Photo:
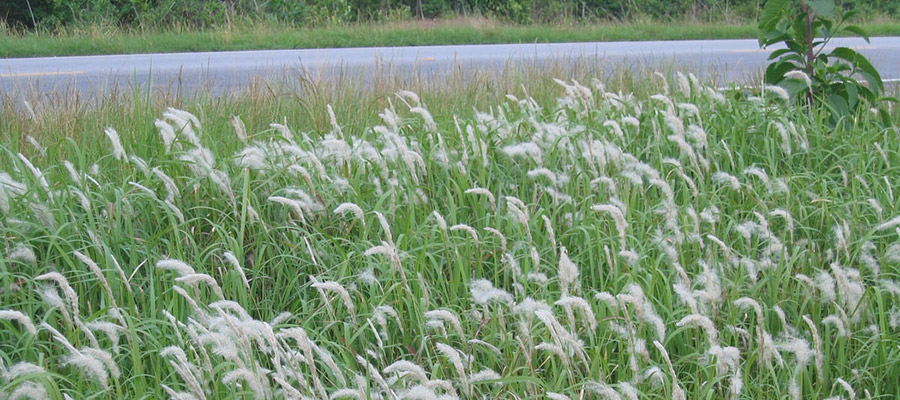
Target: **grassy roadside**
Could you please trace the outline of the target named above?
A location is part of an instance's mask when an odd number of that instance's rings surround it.
[[[466,44],[654,40],[754,38],[756,33],[754,23],[713,23],[644,21],[585,25],[510,25],[487,20],[404,22],[384,24],[368,24],[302,29],[276,24],[256,24],[244,23],[200,31],[189,29],[176,29],[160,31],[128,31],[107,27],[93,27],[58,33],[29,33],[22,35],[0,31],[0,57],[14,58],[19,57],[167,52],[223,51],[232,50],[303,48],[434,45],[443,44]],[[880,18],[860,25],[873,36],[900,35],[900,21]]]
[[[636,71],[621,67],[608,74],[602,66],[585,59],[577,58],[563,62],[498,69],[487,68],[475,71],[450,68],[435,75],[398,73],[387,67],[373,71],[371,80],[348,74],[335,76],[313,72],[268,79],[254,79],[243,88],[222,93],[201,89],[189,95],[183,95],[177,88],[167,87],[149,93],[126,85],[110,89],[109,93],[90,99],[81,98],[72,88],[59,88],[57,95],[50,95],[26,86],[0,92],[0,140],[16,151],[31,155],[33,148],[24,138],[32,136],[47,147],[58,147],[71,140],[90,154],[102,154],[105,148],[94,138],[107,126],[117,127],[124,138],[130,140],[130,132],[146,131],[148,124],[168,107],[183,109],[202,116],[216,126],[215,131],[231,130],[228,120],[231,115],[240,115],[248,130],[263,131],[274,121],[310,131],[327,131],[330,126],[328,115],[322,111],[330,106],[347,131],[363,130],[379,122],[377,114],[395,102],[394,93],[400,90],[415,91],[436,117],[469,114],[475,109],[486,109],[504,100],[506,94],[520,92],[525,85],[531,98],[551,105],[559,94],[559,85],[552,80],[563,76],[589,83],[594,78],[604,79],[610,90],[637,91],[647,94],[654,93],[654,82],[643,79],[653,71]],[[25,101],[31,110],[22,109]]]
[[[900,243],[895,235],[900,147],[895,133],[863,122],[849,130],[820,124],[771,97],[747,99],[722,94],[688,77],[602,73],[597,67],[564,65],[496,77],[484,75],[450,87],[413,77],[386,77],[375,86],[361,81],[304,81],[299,88],[259,84],[240,94],[179,100],[156,94],[111,100],[98,105],[35,103],[31,114],[0,100],[0,318],[2,358],[0,398],[33,397],[183,398],[412,398],[589,398],[822,398],[850,393],[873,398],[895,398],[900,367]],[[553,78],[574,78],[591,88],[553,82]]]

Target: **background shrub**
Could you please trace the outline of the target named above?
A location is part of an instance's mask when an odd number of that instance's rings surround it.
[[[0,19],[10,26],[22,28],[39,28],[52,30],[63,26],[101,24],[123,26],[159,27],[186,26],[201,27],[228,23],[237,18],[256,20],[276,20],[299,25],[328,24],[416,17],[433,18],[480,15],[516,23],[524,23],[599,20],[626,20],[638,18],[712,20],[732,19],[755,20],[765,0],[485,0],[251,0],[0,0]],[[900,16],[900,2],[873,0],[845,0],[840,3],[843,8],[857,10],[863,15]]]

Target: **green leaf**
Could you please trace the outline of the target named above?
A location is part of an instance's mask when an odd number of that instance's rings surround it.
[[[830,34],[834,24],[833,20],[819,18],[814,21],[812,25],[813,32],[821,32],[819,36],[831,36]]]
[[[791,23],[792,35],[794,39],[798,42],[802,42],[806,44],[807,21],[808,13],[800,12],[795,15]]]
[[[860,86],[855,82],[845,82],[846,99],[848,104],[849,109],[855,109],[859,101],[860,91]]]
[[[789,78],[781,81],[779,85],[787,91],[790,95],[793,100],[808,90],[809,90],[809,85],[807,85],[805,81],[798,79]]]
[[[827,18],[831,18],[835,16],[835,4],[834,0],[805,0],[805,2],[816,14]]]
[[[884,91],[883,84],[879,76],[874,76],[870,74],[865,72],[861,72],[860,74],[863,78],[869,85],[869,86],[876,95],[879,95]]]
[[[833,61],[832,64],[827,66],[827,70],[832,73],[850,72],[853,69],[851,65],[845,62],[839,61]]]
[[[777,62],[769,65],[766,69],[764,79],[767,84],[777,84],[783,80],[786,73],[798,69],[796,65],[788,62]]]
[[[882,79],[876,68],[870,63],[868,59],[852,49],[844,47],[837,47],[831,53],[830,55],[850,62],[855,68],[859,70],[860,75],[864,78],[873,90],[877,93],[883,92],[884,88]]]
[[[847,101],[844,97],[837,94],[833,94],[828,96],[826,105],[831,112],[834,119],[836,121],[840,120],[843,117],[850,115],[850,109]]]
[[[893,123],[889,113],[884,109],[879,107],[878,111],[878,115],[883,125],[888,127],[893,126]]]
[[[842,21],[850,19],[857,15],[859,12],[856,10],[848,10],[839,17]]]
[[[785,43],[789,49],[801,56],[805,59],[808,47],[804,44],[792,41],[785,41]]]
[[[769,45],[785,41],[791,38],[789,34],[779,30],[775,30],[762,39],[761,47],[765,47]]]
[[[786,14],[790,0],[767,0],[762,11],[758,25],[760,46],[764,46],[764,40],[767,35],[776,28],[779,22]]]
[[[782,49],[778,49],[774,51],[769,55],[768,59],[771,60],[778,58],[786,54],[790,53],[794,53],[791,49],[783,48]]]
[[[536,386],[542,388],[545,386],[545,383],[541,380],[537,378],[523,375],[524,376],[511,376],[492,381],[506,385],[518,383],[528,383]]]
[[[783,63],[787,62],[791,63],[795,65],[795,69],[804,69],[805,61],[805,57],[799,54],[794,53],[790,53],[780,58],[779,62]]]
[[[856,25],[851,25],[844,27],[843,30],[846,31],[853,33],[865,39],[867,43],[870,42],[870,38],[867,32],[860,27]]]
[[[861,97],[873,105],[877,104],[878,99],[876,94],[871,90],[867,87],[862,85],[856,84],[859,91],[859,97]]]

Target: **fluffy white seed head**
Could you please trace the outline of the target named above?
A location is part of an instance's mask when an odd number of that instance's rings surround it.
[[[396,374],[400,377],[406,377],[413,378],[419,382],[424,383],[428,381],[427,375],[424,369],[420,366],[410,361],[402,360],[398,360],[387,367],[382,371],[385,375]]]
[[[49,399],[50,397],[45,387],[41,384],[31,381],[25,381],[20,384],[10,393],[8,398],[9,400],[30,399]]]
[[[45,280],[49,280],[55,282],[61,289],[65,298],[67,305],[75,316],[79,315],[79,303],[77,294],[73,288],[69,284],[67,279],[59,273],[55,272],[49,272],[33,278],[38,281]]]
[[[488,189],[477,187],[466,189],[465,193],[468,194],[478,195],[487,197],[489,201],[492,206],[496,206],[496,200],[494,195]]]
[[[15,247],[6,257],[11,261],[19,261],[24,263],[33,265],[37,263],[37,258],[35,254],[31,248],[25,245],[20,244]]]
[[[159,260],[156,265],[156,268],[166,270],[171,270],[175,272],[178,276],[182,276],[191,275],[196,273],[193,267],[182,261],[173,259],[166,259],[162,260]]]
[[[900,226],[900,216],[897,216],[888,221],[885,222],[877,226],[875,229],[881,231],[888,230],[898,226]]]
[[[470,226],[465,224],[455,224],[448,229],[451,231],[465,231],[469,236],[472,240],[473,243],[477,248],[479,244],[479,240],[478,234],[476,230]]]
[[[430,112],[426,109],[422,107],[412,107],[409,111],[420,116],[423,120],[426,131],[431,132],[437,132],[438,130],[437,126]]]
[[[310,276],[311,280],[313,281],[312,286],[314,288],[336,293],[341,299],[354,321],[356,318],[356,309],[348,291],[340,284],[334,281],[329,281],[317,282],[314,277]],[[327,297],[325,301],[328,301]]]
[[[109,387],[109,373],[106,364],[101,360],[85,353],[82,351],[75,351],[63,359],[62,366],[71,366],[79,371],[85,376],[96,381],[105,389]]]
[[[560,283],[563,294],[568,294],[571,289],[577,288],[577,283],[579,275],[579,270],[577,265],[569,258],[567,249],[561,246],[560,251],[559,265],[558,267]]]
[[[11,382],[16,379],[29,375],[45,374],[47,372],[44,367],[28,362],[19,362],[13,365],[2,373],[3,378],[8,382]]]
[[[726,185],[734,190],[739,190],[741,186],[740,182],[737,178],[730,174],[726,172],[722,171],[718,171],[713,174],[712,178],[713,182],[720,184]]]
[[[232,252],[228,251],[223,254],[226,261],[234,268],[236,272],[238,272],[245,286],[249,289],[250,285],[247,277],[236,256]]]
[[[196,287],[200,283],[204,283],[212,289],[219,299],[224,299],[224,295],[217,281],[211,276],[207,274],[197,273],[193,274],[189,274],[177,277],[174,281],[181,283],[185,283]]]
[[[578,309],[581,313],[589,330],[594,331],[597,326],[597,322],[590,304],[583,298],[575,296],[564,296],[555,302],[556,305]]]
[[[462,326],[459,318],[455,314],[450,311],[442,309],[429,311],[424,314],[425,318],[429,320],[437,320],[449,323],[460,336],[460,337],[464,337]]]
[[[357,204],[348,202],[347,203],[343,203],[333,210],[333,214],[346,214],[348,213],[352,215],[358,220],[360,221],[364,230],[366,225],[365,220],[364,211]]]
[[[783,88],[779,86],[771,85],[766,85],[764,88],[764,94],[770,94],[774,96],[782,101],[786,102],[790,100],[790,96],[788,92]]]
[[[21,325],[22,327],[32,335],[36,335],[37,331],[35,327],[30,318],[25,314],[21,312],[13,310],[0,310],[0,320],[14,321]]]
[[[681,319],[676,325],[677,327],[688,326],[697,326],[703,328],[707,336],[711,346],[715,346],[718,345],[718,331],[711,319],[703,315],[697,314],[691,314]]]
[[[452,347],[443,343],[435,343],[436,348],[451,364],[455,370],[457,375],[461,382],[465,392],[468,392],[468,382],[466,373],[464,363],[459,351]]]
[[[790,337],[776,344],[776,348],[781,351],[791,353],[795,356],[797,367],[801,368],[807,366],[813,355],[813,351],[810,349],[809,344],[806,340],[794,337]]]
[[[622,209],[612,204],[597,204],[590,207],[595,211],[605,212],[613,218],[617,232],[619,236],[621,246],[624,249],[626,245],[626,237],[628,224],[626,220]]]
[[[799,70],[792,70],[786,73],[785,73],[784,77],[790,79],[795,79],[799,80],[803,82],[808,86],[812,85],[810,77],[803,71]]]
[[[510,304],[513,300],[512,296],[504,290],[497,288],[495,288],[491,282],[485,279],[479,279],[471,282],[470,287],[471,300],[477,304],[485,305],[494,302],[505,304]]]
[[[596,382],[588,382],[584,387],[586,390],[595,394],[601,399],[606,400],[621,400],[620,394],[612,387],[608,385],[602,383]]]
[[[243,142],[247,142],[248,138],[246,131],[246,127],[245,127],[244,123],[239,115],[232,115],[230,121],[235,133],[239,140]]]
[[[104,131],[105,135],[107,136],[111,143],[114,158],[119,161],[123,161],[129,159],[121,143],[119,135],[117,131],[112,128],[106,128]]]
[[[822,319],[822,325],[831,325],[836,329],[838,337],[844,337],[848,336],[848,331],[843,319],[839,316],[835,314],[831,314]]]

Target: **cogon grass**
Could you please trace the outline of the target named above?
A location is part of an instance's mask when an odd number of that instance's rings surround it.
[[[604,82],[550,81],[558,100],[535,99],[526,86],[476,112],[445,113],[429,94],[407,90],[372,108],[368,125],[342,121],[339,107],[318,104],[317,122],[221,118],[163,106],[138,125],[142,136],[106,136],[98,157],[87,157],[91,143],[47,144],[46,154],[0,151],[0,186],[5,200],[2,218],[0,345],[9,350],[0,393],[8,397],[58,392],[73,397],[102,390],[111,397],[226,398],[460,398],[487,397],[578,398],[583,392],[613,398],[771,397],[888,396],[896,394],[899,293],[895,193],[900,147],[891,132],[861,117],[851,134],[818,123],[768,97],[748,98],[721,93],[684,73],[645,93],[614,92]],[[794,130],[807,132],[809,147],[799,146]],[[795,122],[782,125],[790,145],[772,120]]]

